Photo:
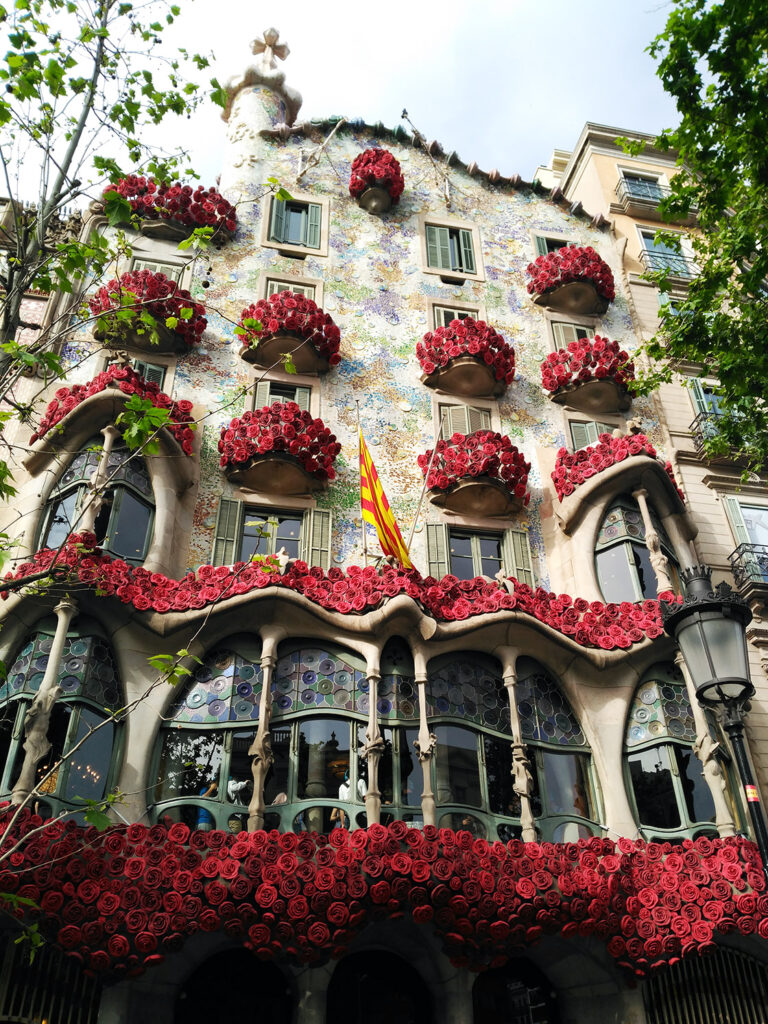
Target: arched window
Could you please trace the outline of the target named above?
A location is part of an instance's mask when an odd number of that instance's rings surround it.
[[[121,703],[121,692],[110,646],[96,627],[82,626],[67,636],[58,679],[62,694],[53,706],[48,736],[52,748],[37,766],[38,781],[64,757],[64,761],[37,789],[46,796],[35,804],[37,812],[45,815],[82,806],[83,799],[100,800],[114,783],[117,726],[109,718],[108,709],[117,709]],[[53,641],[56,624],[44,622],[18,654],[0,688],[0,791],[8,795],[17,781],[24,759],[24,721],[30,705],[42,683]],[[70,758],[65,757],[86,735],[86,740]]]
[[[418,688],[414,681],[413,661],[410,649],[401,637],[393,637],[386,644],[381,656],[377,707],[385,749],[379,765],[379,785],[382,803],[380,821],[385,825],[398,818],[419,825],[424,822],[421,815],[421,798],[422,774],[414,746],[418,733]]]
[[[123,443],[117,443],[109,454],[107,465],[108,484],[93,528],[99,543],[108,552],[133,564],[144,562],[151,538],[154,515],[153,490],[143,457],[131,453]],[[103,444],[102,438],[94,438],[82,448],[67,468],[48,502],[42,525],[39,547],[58,548],[72,531],[78,531],[80,518],[88,496],[88,484],[100,461]]]
[[[612,504],[603,521],[597,539],[595,558],[599,584],[605,601],[610,603],[631,602],[656,598],[658,591],[656,576],[646,543],[646,528],[637,502],[625,494]],[[650,518],[659,538],[662,551],[669,563],[669,571],[676,590],[680,591],[677,562],[672,545],[653,507],[649,505]]]
[[[154,804],[158,820],[166,824],[183,820],[192,828],[203,830],[218,828],[236,832],[246,828],[248,807],[252,794],[251,762],[248,752],[256,733],[262,685],[261,648],[258,638],[241,636],[232,638],[208,654],[170,708],[160,734],[155,766]]]
[[[714,828],[715,809],[710,790],[702,773],[702,765],[692,748],[696,738],[696,728],[684,681],[675,664],[658,664],[649,669],[637,689],[628,716],[625,741],[630,788],[639,824],[646,838],[668,838],[718,834]]]
[[[593,824],[597,819],[595,782],[589,748],[585,737],[569,703],[555,681],[540,664],[527,656],[518,660],[516,691],[522,738],[527,746],[533,774],[533,812],[542,837],[555,842],[566,842],[596,834],[600,829]]]
[[[430,662],[427,689],[427,716],[438,741],[434,761],[434,789],[438,806],[438,824],[444,827],[467,829],[480,836],[508,839],[519,833],[520,802],[512,787],[512,760],[509,703],[498,661],[476,652],[463,652],[439,657]]]

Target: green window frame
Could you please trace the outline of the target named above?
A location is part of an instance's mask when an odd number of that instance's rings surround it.
[[[271,201],[270,220],[268,239],[274,242],[306,248],[317,249],[321,248],[322,205],[294,200],[281,200],[274,196]]]
[[[132,359],[131,363],[135,371],[139,374],[149,383],[155,383],[161,390],[164,385],[167,370],[166,366],[152,363],[139,359]]]
[[[131,271],[136,272],[143,270],[148,270],[153,274],[161,273],[171,280],[179,283],[182,275],[185,268],[183,264],[140,257],[133,257],[131,264]]]
[[[283,539],[280,534],[280,519],[301,519],[301,525],[298,540],[298,557],[310,565],[330,569],[332,526],[332,514],[330,510],[318,509],[295,510],[255,508],[237,500],[222,498],[219,507],[212,548],[211,563],[216,566],[232,564],[240,559],[247,521],[259,518],[265,522],[266,541],[265,549],[258,554],[274,554]]]
[[[595,421],[569,421],[569,427],[573,451],[577,451],[590,445],[597,444],[598,440],[600,434],[607,433],[611,434],[616,427],[612,424]]]
[[[534,583],[531,554],[527,530],[512,528],[502,532],[480,531],[449,527],[445,524],[433,524],[426,526],[429,576],[439,579],[453,572],[451,545],[451,537],[469,538],[473,572],[482,576],[484,539],[498,545],[500,550],[500,566],[506,575],[515,577],[521,582],[533,587]],[[494,555],[490,554],[484,559],[488,562],[495,561]],[[491,544],[487,548],[492,551]]]
[[[311,388],[277,381],[260,381],[253,390],[251,410],[257,410],[271,405],[275,402],[295,402],[302,411],[310,411]]]
[[[573,243],[567,240],[540,235],[534,235],[534,242],[536,255],[547,255],[562,248],[567,247]]]
[[[313,300],[315,299],[316,290],[316,286],[312,284],[303,284],[287,279],[283,279],[267,278],[266,287],[266,299],[283,291],[287,290]]]
[[[658,597],[658,585],[646,542],[646,529],[637,502],[627,494],[616,499],[608,509],[601,525],[595,549],[595,567],[603,599],[608,603],[635,602]],[[668,560],[670,573],[676,592],[681,592],[678,561],[670,540],[653,507],[649,504],[649,510],[654,527],[659,537],[662,551]]]
[[[425,228],[427,257],[427,265],[431,268],[442,270],[449,274],[476,274],[476,260],[471,229],[457,228],[427,224]]]

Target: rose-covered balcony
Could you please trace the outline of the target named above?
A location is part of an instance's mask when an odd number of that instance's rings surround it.
[[[332,318],[316,305],[313,300],[297,293],[285,290],[252,304],[243,310],[235,333],[244,341],[239,354],[243,359],[260,367],[269,368],[280,364],[283,356],[289,354],[298,373],[323,374],[340,362],[339,348],[340,332]]]
[[[211,227],[217,237],[235,232],[237,224],[236,209],[214,188],[205,189],[201,186],[193,187],[177,182],[157,182],[151,177],[130,175],[113,184],[108,185],[103,194],[104,201],[109,202],[109,193],[116,193],[130,204],[132,212],[140,219],[142,233],[149,236],[177,241],[185,238],[197,227]]]
[[[633,394],[629,386],[634,379],[634,366],[626,352],[620,349],[618,343],[597,336],[593,338],[570,342],[566,349],[550,354],[541,365],[542,385],[549,393],[552,401],[591,415],[622,412],[629,408]]]
[[[526,488],[530,466],[508,437],[491,431],[480,430],[470,435],[454,434],[448,441],[440,440],[435,451],[430,450],[418,457],[418,463],[426,478],[431,501],[436,505],[460,514],[490,517],[513,514],[528,503],[530,496]]]
[[[204,307],[192,299],[189,292],[161,273],[142,270],[126,273],[102,286],[89,301],[90,312],[97,317],[93,329],[94,337],[112,347],[127,346],[147,352],[166,353],[188,351],[205,331],[207,324]]]
[[[530,278],[527,288],[535,303],[563,313],[582,315],[603,315],[615,297],[614,279],[611,270],[592,247],[565,246],[538,258],[526,268]]]
[[[423,372],[422,379],[423,384],[453,394],[468,397],[500,396],[515,377],[515,351],[502,336],[486,323],[469,317],[462,320],[454,320],[448,325],[426,333],[415,349]]]
[[[334,436],[320,419],[313,419],[310,413],[293,402],[275,403],[255,411],[247,411],[222,430],[219,444],[220,464],[228,478],[254,490],[283,495],[305,494],[324,487],[335,478],[334,464],[341,447]]]
[[[383,149],[371,148],[358,155],[352,163],[349,187],[350,194],[362,208],[373,214],[385,213],[392,205],[397,203],[404,189],[404,180],[399,163],[392,153]]]

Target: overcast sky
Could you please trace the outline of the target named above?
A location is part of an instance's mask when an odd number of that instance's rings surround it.
[[[247,0],[181,0],[182,15],[166,41],[215,54],[215,73],[223,81],[253,62],[249,42],[273,24],[292,50],[284,66],[288,82],[304,96],[300,119],[337,114],[395,127],[405,106],[420,132],[482,168],[531,179],[537,164],[548,161],[552,148],[572,148],[585,121],[654,132],[676,123],[675,110],[656,77],[654,63],[644,49],[662,28],[672,4],[658,0],[579,0],[354,0],[293,0],[267,5]],[[196,118],[190,149],[204,183],[212,183],[220,168],[224,124],[211,109]]]

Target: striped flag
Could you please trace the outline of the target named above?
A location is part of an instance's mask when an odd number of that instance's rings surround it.
[[[375,526],[382,551],[398,559],[403,568],[413,568],[409,554],[391,510],[361,431],[359,443],[360,455],[361,495],[362,518],[364,523],[369,523]]]

